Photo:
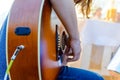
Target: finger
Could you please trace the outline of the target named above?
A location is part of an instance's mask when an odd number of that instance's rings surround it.
[[[68,56],[67,62],[71,62],[79,60],[80,56],[79,52],[78,54],[70,56]]]
[[[67,65],[67,61],[68,57],[67,55],[63,54],[63,58],[62,65],[65,66]]]
[[[76,61],[80,58],[69,58],[68,57],[67,62],[71,62]]]
[[[70,49],[71,48],[66,46],[65,49],[64,53],[67,55],[69,53]]]

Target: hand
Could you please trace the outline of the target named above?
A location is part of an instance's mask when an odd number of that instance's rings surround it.
[[[71,40],[70,42],[70,46],[66,47],[63,57],[63,65],[66,65],[68,63],[66,62],[71,62],[76,61],[80,58],[81,48],[80,44],[80,40],[79,39],[77,40]],[[72,57],[71,58],[71,56],[72,56]]]
[[[73,57],[72,58],[68,58],[67,61],[68,62],[76,61],[80,58],[81,48],[80,44],[80,40],[71,40],[70,43],[70,48],[72,51],[73,52],[69,52],[68,57],[71,53]],[[69,49],[69,51],[70,51],[70,50]]]

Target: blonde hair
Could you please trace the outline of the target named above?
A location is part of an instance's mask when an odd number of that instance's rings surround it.
[[[92,3],[92,0],[74,0],[75,2],[75,4],[81,5],[81,10],[83,14],[84,15],[88,18],[90,17],[88,16],[90,12],[90,8]]]

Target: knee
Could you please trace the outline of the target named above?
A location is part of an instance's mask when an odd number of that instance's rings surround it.
[[[96,80],[104,80],[104,78],[100,75],[98,75],[98,79]]]

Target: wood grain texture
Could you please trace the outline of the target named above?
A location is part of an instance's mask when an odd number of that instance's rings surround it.
[[[22,45],[26,46],[25,47],[18,55],[15,61],[14,62],[12,67],[10,71],[10,76],[11,80],[51,80],[56,80],[56,78],[58,75],[60,68],[61,67],[56,59],[56,33],[55,26],[50,26],[52,25],[51,20],[51,11],[52,9],[49,0],[44,0],[45,1],[43,7],[43,8],[40,13],[40,10],[42,3],[43,0],[22,0],[16,0],[12,7],[9,17],[7,33],[7,52],[8,64],[10,60],[10,59],[13,54],[13,53],[17,46]],[[14,32],[17,27],[26,27],[30,28],[31,32],[29,35],[23,36],[19,36],[14,33],[16,32]],[[40,17],[41,15],[41,19],[39,19]]]
[[[10,71],[10,76],[11,80],[39,80],[39,75],[41,75],[37,73],[39,73],[38,66],[41,64],[39,63],[38,65],[38,30],[39,18],[40,14],[39,14],[42,1],[43,0],[15,0],[15,1],[10,12],[8,24],[7,35],[7,51],[8,64],[10,60],[10,59],[13,54],[13,53],[17,46],[22,45],[26,46],[25,47],[18,55],[15,61],[14,62],[12,67]],[[25,36],[19,36],[15,34],[15,29],[18,27],[26,27],[30,28],[31,32],[29,35]]]
[[[41,51],[40,49],[41,53],[41,63],[42,79],[45,80],[56,80],[56,78],[58,74],[60,67],[58,61],[56,59],[56,38],[55,34],[56,36],[55,30],[55,26],[50,26],[52,25],[51,22],[51,12],[52,10],[51,5],[48,0],[46,0],[44,5],[43,8],[42,20],[41,33]]]

